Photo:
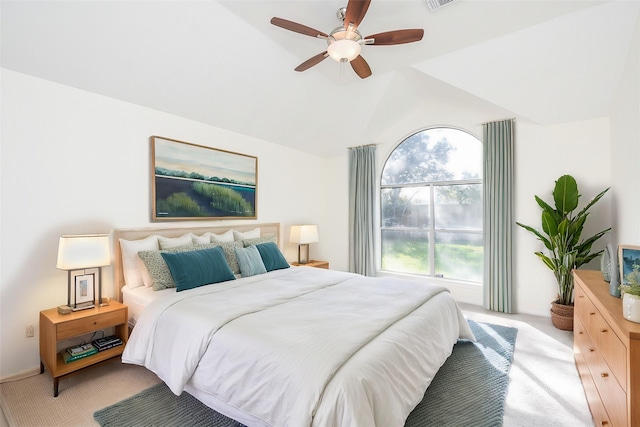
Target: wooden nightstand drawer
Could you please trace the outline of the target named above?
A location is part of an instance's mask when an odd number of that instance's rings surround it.
[[[126,323],[126,315],[124,310],[116,311],[68,321],[57,325],[57,329],[56,340],[60,341],[90,332],[103,329],[116,324]]]

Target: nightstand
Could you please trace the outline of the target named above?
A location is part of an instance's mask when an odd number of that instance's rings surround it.
[[[58,396],[59,380],[68,375],[82,369],[122,354],[128,338],[128,307],[121,303],[111,300],[110,305],[77,311],[64,315],[58,313],[57,308],[48,309],[40,312],[40,374],[44,372],[45,367],[51,373],[54,383],[54,397]],[[122,339],[123,345],[117,346],[69,363],[65,363],[60,353],[64,348],[58,349],[58,343],[67,340],[111,327],[115,327],[115,335]]]
[[[318,268],[329,269],[329,262],[327,261],[311,260],[308,263],[304,264],[300,264],[297,262],[292,262],[291,265],[294,266],[305,266]]]

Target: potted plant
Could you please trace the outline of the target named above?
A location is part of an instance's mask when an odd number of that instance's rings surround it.
[[[623,316],[628,320],[635,322],[640,323],[640,269],[636,264],[632,272],[631,272],[625,276],[625,284],[619,286],[623,294],[623,303],[622,301]]]
[[[574,288],[572,270],[590,261],[602,253],[602,251],[592,252],[592,245],[612,228],[605,229],[586,239],[582,239],[582,232],[591,207],[600,200],[609,189],[605,189],[590,201],[582,210],[574,214],[578,206],[580,196],[576,180],[571,175],[563,175],[555,183],[553,192],[554,208],[536,195],[535,200],[542,209],[541,226],[542,230],[538,231],[532,227],[517,222],[517,224],[535,235],[544,244],[546,252],[539,251],[535,253],[554,274],[558,287],[558,298],[552,302],[551,314],[553,325],[562,330],[573,330],[573,296]]]

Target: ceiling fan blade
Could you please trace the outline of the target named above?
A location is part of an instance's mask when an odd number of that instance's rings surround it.
[[[368,77],[372,75],[372,72],[368,64],[361,55],[360,55],[350,62],[353,69],[359,77],[363,79]]]
[[[328,35],[322,32],[307,26],[291,21],[276,17],[273,17],[270,22],[274,25],[295,32],[313,37],[323,37],[327,39]]]
[[[368,9],[371,0],[349,0],[346,9],[344,23],[344,28],[348,30],[349,24],[353,24],[353,31],[357,28],[363,19]]]
[[[424,33],[424,29],[406,29],[402,30],[398,30],[380,33],[365,37],[365,40],[372,39],[375,41],[370,45],[392,45],[408,43],[419,41],[423,38]]]
[[[301,72],[306,70],[316,65],[328,57],[328,55],[327,51],[325,51],[305,61],[295,68],[295,71]]]

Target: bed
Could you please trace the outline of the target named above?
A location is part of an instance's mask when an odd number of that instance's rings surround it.
[[[426,389],[458,339],[473,339],[473,335],[451,295],[444,288],[427,282],[388,278],[369,278],[346,272],[287,265],[280,251],[280,224],[261,224],[248,226],[129,230],[115,230],[116,256],[115,269],[118,294],[130,308],[130,322],[135,325],[123,354],[123,362],[141,365],[156,373],[176,395],[188,392],[213,409],[248,426],[403,426],[408,415],[422,399]],[[209,233],[220,235],[235,229],[244,250],[236,250],[242,272],[230,276],[222,260],[228,260],[221,249],[178,249],[162,256],[175,278],[176,287],[154,291],[147,286],[132,287],[125,278],[127,274],[121,242],[137,244],[150,236],[164,236],[167,241],[187,235],[200,236]],[[215,256],[216,272],[206,273],[217,283],[186,287],[194,271],[206,270]],[[256,257],[261,259],[265,271],[248,269],[245,257],[247,253],[258,264]],[[218,280],[218,270],[224,270],[225,280]],[[140,257],[150,255],[139,250]]]

